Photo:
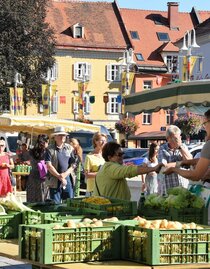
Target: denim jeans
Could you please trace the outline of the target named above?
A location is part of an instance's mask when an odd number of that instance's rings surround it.
[[[60,180],[59,182],[58,180],[58,187],[56,188],[50,188],[50,199],[55,200],[53,201],[57,204],[60,204],[62,201],[67,199],[68,198],[73,198],[73,189],[71,181],[69,176],[65,179],[67,180],[67,184],[65,189],[63,189],[63,187]]]

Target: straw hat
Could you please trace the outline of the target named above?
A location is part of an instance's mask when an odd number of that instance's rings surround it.
[[[67,135],[69,134],[65,131],[64,127],[58,126],[54,128],[54,131],[51,135],[51,137],[53,137],[57,135]]]

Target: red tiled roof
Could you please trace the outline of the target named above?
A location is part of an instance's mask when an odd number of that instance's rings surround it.
[[[158,66],[162,66],[164,65],[163,61],[161,57],[159,48],[165,43],[158,40],[157,32],[169,33],[168,34],[172,43],[184,36],[185,32],[193,28],[194,27],[190,13],[182,12],[178,12],[178,19],[177,24],[178,30],[171,30],[168,25],[168,11],[146,10],[141,10],[121,8],[120,11],[127,30],[130,37],[130,31],[138,31],[139,40],[131,39],[135,54],[136,53],[140,53],[143,55],[144,61],[139,61],[135,60],[139,65],[144,66],[149,66],[153,65]],[[158,25],[154,23],[153,15],[160,15],[162,19],[167,24],[163,25]],[[203,21],[210,16],[210,11],[204,11],[200,12],[198,11],[199,16]],[[177,51],[173,45],[169,43],[166,47],[162,46],[164,50]]]
[[[109,49],[113,50],[118,49],[124,50],[126,47],[126,42],[120,27],[120,24],[115,13],[116,6],[114,3],[102,2],[97,2],[67,1],[57,2],[59,1],[50,0],[47,15],[47,21],[54,30],[57,41],[57,47],[75,47],[75,49],[83,48],[90,49]],[[84,26],[85,32],[85,38],[73,38],[72,32],[70,27],[78,23]]]

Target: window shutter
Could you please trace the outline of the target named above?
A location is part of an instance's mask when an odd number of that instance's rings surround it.
[[[90,82],[92,75],[92,71],[91,64],[87,63],[86,64],[87,77],[87,81],[88,79]]]
[[[107,81],[111,81],[111,64],[108,64],[107,67],[106,71],[107,69]]]
[[[109,94],[108,99],[109,97],[108,101],[109,100],[107,104],[106,103],[107,113],[110,114],[111,112],[111,97]]]
[[[55,66],[55,74],[54,77],[55,75],[55,80],[59,79],[58,78],[58,63],[56,61]]]
[[[53,113],[57,113],[58,111],[58,96],[56,95],[53,96],[52,105],[52,111]]]
[[[85,100],[85,105],[84,109],[85,111],[84,112],[88,114],[90,113],[90,103],[89,96],[87,93],[84,98]]]
[[[78,78],[78,63],[75,63],[74,66],[74,80],[77,80]]]

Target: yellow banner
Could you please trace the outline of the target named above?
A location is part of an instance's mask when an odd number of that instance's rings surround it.
[[[122,72],[121,77],[121,92],[124,93],[125,93],[126,83],[126,72],[124,72],[126,71]]]
[[[10,88],[10,113],[13,115],[23,115],[23,110],[24,112],[23,105],[23,88]]]
[[[51,87],[50,89],[50,85],[44,84],[42,86],[42,97],[43,111],[43,115],[45,116],[50,114],[51,113],[50,109],[52,105],[53,97],[55,96],[57,88],[57,85],[51,85]]]
[[[182,73],[182,81],[187,81],[187,56],[184,56],[183,58]]]
[[[42,84],[42,100],[43,110],[43,114],[44,116],[49,115],[50,111],[49,110],[49,85],[45,84]]]
[[[88,83],[89,82],[79,82],[78,85],[79,98],[77,99],[79,99],[78,104],[79,102],[79,118],[82,118],[80,119],[84,118],[84,104],[85,106],[84,99],[84,95],[87,89]]]
[[[130,89],[133,83],[135,73],[133,72],[129,72],[129,82],[128,86],[129,84],[129,89]]]
[[[191,77],[195,64],[196,64],[197,56],[191,56],[190,59],[190,75]]]

